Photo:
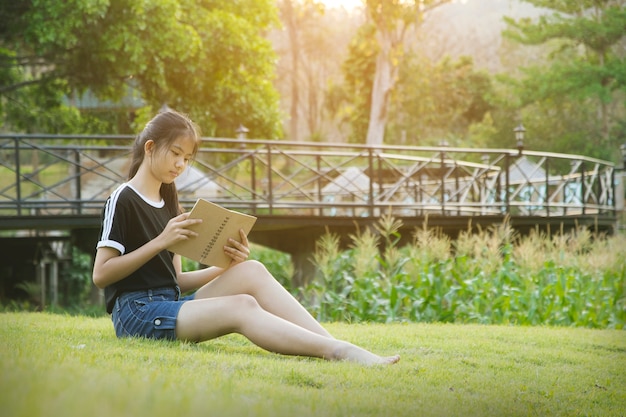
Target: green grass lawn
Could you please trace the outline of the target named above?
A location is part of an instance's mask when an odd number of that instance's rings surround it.
[[[17,417],[58,416],[139,416],[162,417],[189,416],[525,416],[626,416],[626,335],[625,331],[564,328],[421,324],[331,324],[327,326],[333,334],[382,354],[401,353],[401,362],[393,366],[368,368],[350,363],[335,363],[314,359],[280,356],[262,351],[240,336],[233,335],[200,344],[129,339],[116,340],[110,319],[65,316],[42,313],[0,313],[0,353],[1,357],[0,408],[3,416]]]

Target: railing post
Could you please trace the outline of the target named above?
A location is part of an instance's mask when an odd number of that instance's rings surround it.
[[[586,202],[585,195],[586,197],[585,176],[585,169],[584,162],[581,161],[580,167],[581,171],[581,194],[582,214],[586,214]]]
[[[80,153],[79,149],[74,149],[75,171],[75,185],[76,189],[77,209],[77,214],[82,214],[82,204],[81,179]]]
[[[46,265],[44,259],[40,259],[37,265],[37,271],[38,279],[40,286],[40,304],[41,308],[45,307],[46,303],[47,288],[46,283]],[[41,247],[38,245],[38,249]]]
[[[422,175],[421,173],[418,177],[418,188],[419,186],[416,202],[419,202],[420,208],[419,215],[423,215],[425,211],[424,208],[425,208],[425,204],[423,200],[423,188],[422,179]]]
[[[269,214],[272,215],[273,213],[273,195],[272,172],[272,156],[271,145],[267,143],[266,147],[267,151],[267,162],[268,176],[267,178],[268,194]]]
[[[458,171],[458,166],[455,158],[454,168],[455,172],[455,191],[456,195],[457,211],[457,215],[461,215],[460,202],[460,195]]]
[[[15,150],[15,154],[14,152],[15,157],[16,175],[16,184],[17,216],[21,216],[22,203],[21,188],[21,171],[20,156],[19,137],[14,137]]]
[[[596,162],[595,164],[594,187],[594,195],[597,206],[606,206],[606,203],[603,203],[602,198],[601,176],[602,176],[600,167]],[[604,209],[600,208],[598,210],[599,213],[604,213]]]
[[[251,183],[253,198],[254,201],[256,201],[257,200],[256,183],[255,160],[254,153],[250,153],[251,171]],[[253,205],[252,210],[253,214],[256,214],[257,210],[257,206],[256,202],[254,202]]]
[[[617,182],[616,175],[616,170],[614,167],[611,171],[610,188],[611,189],[606,192],[610,192],[609,197],[610,201],[612,201],[612,205],[613,213],[617,218],[617,208],[618,210],[617,201],[616,185],[617,186],[616,180]]]
[[[368,203],[370,212],[369,213],[369,218],[374,216],[374,208],[373,185],[374,171],[373,167],[374,163],[373,162],[373,150],[370,146],[368,149],[368,160],[370,176],[369,181],[369,201]]]
[[[501,184],[502,176],[502,172],[498,172],[496,176],[494,184],[495,184],[495,193],[494,200],[501,212],[502,210],[501,204],[502,200],[501,191],[502,186]]]
[[[378,184],[378,190],[379,196],[383,194],[384,188],[383,183],[384,185],[383,172],[383,159],[380,154],[382,152],[378,152],[376,153],[378,165],[378,172],[377,176]],[[374,206],[377,204],[373,204]]]
[[[321,173],[321,159],[319,154],[315,155],[317,174],[317,180],[316,178],[317,186],[317,194],[318,202],[322,202],[322,194]],[[323,208],[319,206],[318,211],[318,215],[321,216],[323,215]]]
[[[550,160],[548,157],[546,160],[546,166],[545,187],[545,198],[546,216],[550,218],[550,208],[549,195],[550,197],[549,188],[549,176]]]
[[[506,153],[505,156],[505,210],[506,214],[510,214],[510,200],[509,202],[510,196],[510,157],[509,153]]]
[[[441,181],[441,205],[442,215],[446,215],[445,208],[445,181],[443,173],[444,173],[445,165],[445,152],[441,149],[440,156],[440,161],[441,173],[440,177]]]

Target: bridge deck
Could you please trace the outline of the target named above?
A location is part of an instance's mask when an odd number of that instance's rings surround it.
[[[475,225],[499,222],[507,215],[514,227],[525,228],[536,225],[554,230],[564,224],[588,224],[610,232],[617,219],[615,168],[611,163],[581,156],[502,149],[472,149],[443,147],[369,146],[210,138],[204,140],[194,164],[176,180],[182,204],[188,208],[199,198],[205,198],[227,207],[259,216],[253,235],[264,241],[278,241],[260,235],[283,236],[283,230],[295,231],[316,225],[333,225],[338,229],[351,227],[355,224],[371,224],[384,213],[402,219],[409,229],[422,225],[427,216],[430,225],[452,235],[467,228],[470,221]],[[101,210],[108,195],[125,179],[132,136],[0,135],[0,230],[64,230],[99,229]]]
[[[306,268],[317,238],[327,230],[344,237],[373,224],[385,213],[403,221],[402,238],[408,241],[415,229],[427,225],[451,236],[471,227],[485,229],[508,219],[512,227],[523,233],[535,228],[555,232],[581,226],[608,233],[613,232],[620,208],[617,202],[615,168],[611,163],[581,156],[502,149],[481,149],[393,146],[370,147],[361,145],[305,143],[210,138],[205,140],[192,167],[176,180],[181,202],[187,209],[199,198],[205,198],[230,208],[256,215],[259,219],[250,236],[251,241],[291,253],[298,271]],[[106,198],[125,179],[132,136],[0,135],[0,236],[11,237],[0,239],[3,268],[20,257],[9,254],[32,251],[30,265],[45,252],[40,245],[57,240],[71,243],[90,253],[93,249],[100,225],[100,214]],[[17,236],[24,236],[17,245]]]

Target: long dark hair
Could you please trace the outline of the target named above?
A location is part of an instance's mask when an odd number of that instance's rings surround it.
[[[151,121],[147,123],[142,132],[138,134],[133,144],[132,155],[128,176],[129,181],[135,176],[140,166],[144,159],[145,154],[144,149],[145,144],[148,140],[152,140],[155,144],[155,152],[161,152],[168,149],[175,140],[182,137],[190,138],[194,140],[195,144],[193,152],[194,157],[199,147],[200,139],[200,134],[197,125],[190,120],[187,116],[172,110],[166,110],[156,115]],[[179,202],[175,181],[170,184],[162,184],[160,190],[160,194],[173,217],[183,212]]]

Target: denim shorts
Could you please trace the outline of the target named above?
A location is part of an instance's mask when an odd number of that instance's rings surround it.
[[[178,287],[166,287],[139,291],[125,292],[116,299],[112,314],[112,319],[117,337],[142,337],[154,339],[176,340],[176,318],[180,309],[185,302],[194,299],[193,295],[181,297]]]

